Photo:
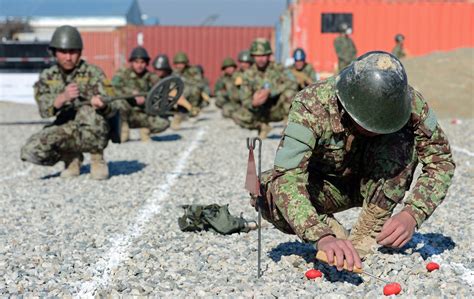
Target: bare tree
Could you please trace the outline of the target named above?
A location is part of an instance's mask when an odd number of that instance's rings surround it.
[[[1,21],[0,22],[0,40],[9,40],[13,39],[13,38],[16,33],[25,32],[31,32],[31,28],[27,20],[18,18],[19,19],[9,19]]]

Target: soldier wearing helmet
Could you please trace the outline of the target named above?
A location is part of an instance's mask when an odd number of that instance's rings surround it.
[[[251,55],[250,54],[249,50],[242,50],[238,55],[238,70],[243,72],[251,67],[254,61]]]
[[[443,201],[451,182],[455,167],[447,138],[437,121],[435,114],[421,95],[409,85],[404,67],[397,58],[387,52],[370,52],[360,57],[338,75],[309,86],[295,97],[276,155],[273,169],[264,173],[262,180],[262,192],[268,204],[261,206],[263,216],[283,232],[297,235],[303,240],[314,244],[327,254],[330,264],[337,255],[337,268],[341,271],[343,262],[347,262],[349,269],[361,266],[361,258],[371,253],[376,245],[401,248],[412,238],[413,234]],[[349,234],[333,215],[353,207],[363,207]],[[405,192],[409,191],[415,169],[419,163],[422,167],[421,174],[415,182],[413,190],[403,202]],[[400,203],[404,206],[402,210],[392,216],[395,206]]]
[[[112,79],[112,84],[116,95],[130,95],[147,93],[161,79],[154,73],[147,70],[150,60],[150,56],[145,48],[138,46],[131,51],[129,58],[129,66],[119,69]],[[120,111],[122,121],[121,134],[121,142],[126,142],[129,138],[131,128],[140,128],[140,137],[142,141],[147,142],[151,140],[150,134],[154,134],[162,132],[168,128],[170,124],[168,119],[163,117],[148,115],[145,111],[145,96],[137,96],[126,99],[114,101],[113,106]]]
[[[357,55],[357,51],[355,45],[353,41],[349,36],[352,32],[352,28],[351,28],[345,23],[341,23],[339,26],[339,30],[340,34],[334,41],[334,46],[336,54],[338,58],[338,71],[340,72],[354,60],[356,59]]]
[[[391,53],[399,59],[405,58],[407,55],[407,54],[404,48],[404,42],[405,38],[404,35],[400,34],[396,34],[398,35],[395,35],[395,42],[396,44]]]
[[[233,116],[234,121],[242,127],[250,129],[258,129],[260,138],[265,138],[271,130],[270,122],[282,121],[286,118],[292,98],[295,94],[297,90],[297,85],[291,73],[280,65],[270,60],[272,52],[270,43],[267,39],[257,38],[252,43],[250,49],[250,53],[254,59],[254,63],[251,68],[244,72],[242,84],[240,88],[240,99],[242,102],[242,107]]]
[[[236,62],[230,57],[226,57],[223,61],[221,65],[222,75],[218,79],[215,84],[215,88],[214,92],[216,99],[216,106],[222,109],[222,113],[224,117],[231,117],[232,113],[239,109],[240,105],[238,95],[238,90],[234,83],[235,79],[235,75],[237,66]]]
[[[156,57],[153,61],[153,67],[155,71],[155,73],[160,79],[164,79],[172,74],[172,69],[169,60],[168,56],[164,54],[161,54]]]
[[[183,94],[183,98],[187,101],[192,104],[192,109],[187,113],[180,113],[176,114],[171,125],[174,130],[179,130],[181,123],[188,115],[193,116],[197,116],[204,105],[203,91],[205,90],[206,83],[200,71],[197,67],[191,65],[188,56],[185,52],[177,52],[174,57],[173,60],[174,67],[173,74],[179,77],[183,80],[185,85]]]
[[[296,48],[293,54],[294,65],[290,67],[290,71],[292,72],[298,83],[298,90],[302,90],[309,85],[319,80],[319,75],[314,69],[312,65],[306,62],[306,55],[305,51],[301,48]]]
[[[107,120],[112,114],[112,109],[101,98],[106,95],[105,75],[99,67],[89,64],[80,58],[84,46],[79,31],[74,27],[66,25],[57,28],[54,32],[49,47],[52,54],[56,59],[56,65],[42,71],[34,87],[34,93],[41,117],[45,118],[56,117],[54,122],[29,138],[27,142],[21,149],[21,159],[35,164],[51,166],[63,160],[66,168],[61,172],[61,177],[66,178],[79,176],[84,153],[91,153],[91,178],[100,180],[108,178],[108,168],[103,156],[103,152],[109,142],[109,126]]]

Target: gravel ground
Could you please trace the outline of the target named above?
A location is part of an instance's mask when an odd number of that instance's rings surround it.
[[[89,161],[87,156],[80,177],[66,181],[57,176],[63,166],[42,167],[20,162],[19,150],[29,136],[43,126],[35,106],[0,102],[0,137],[2,141],[0,167],[0,295],[62,297],[87,295],[149,295],[167,297],[201,296],[262,297],[294,297],[365,298],[382,297],[383,283],[367,277],[335,272],[333,268],[318,263],[314,265],[324,273],[324,278],[309,282],[304,276],[306,270],[313,267],[314,249],[293,236],[283,234],[265,223],[263,230],[263,278],[256,280],[257,232],[222,236],[211,233],[181,233],[176,220],[183,213],[179,205],[193,203],[208,204],[212,203],[229,204],[231,213],[253,219],[256,215],[243,188],[247,157],[245,137],[257,134],[239,128],[212,109],[207,109],[198,119],[187,122],[181,131],[167,131],[153,138],[153,142],[145,144],[138,141],[138,132],[132,131],[132,141],[122,145],[110,144],[105,153],[112,177],[102,182],[89,179]],[[403,287],[402,297],[472,297],[474,284],[474,262],[472,254],[473,196],[473,120],[465,120],[460,124],[442,123],[452,143],[457,164],[456,176],[444,203],[425,224],[403,251],[380,251],[365,262],[365,269],[390,281],[398,281]],[[281,127],[276,124],[270,139],[264,141],[262,169],[271,167]],[[347,228],[355,221],[357,209],[337,214]],[[424,267],[428,261],[436,261],[442,266],[439,270],[428,274]]]

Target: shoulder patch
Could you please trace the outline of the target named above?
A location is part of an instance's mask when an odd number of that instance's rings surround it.
[[[284,135],[288,136],[305,144],[311,148],[314,148],[316,141],[312,131],[308,128],[300,124],[292,122],[289,122],[285,130]]]
[[[426,118],[424,122],[424,126],[432,132],[435,130],[438,123],[437,118],[433,109],[431,107],[428,112],[427,118]]]
[[[284,136],[283,146],[277,151],[276,155],[274,165],[286,169],[291,169],[295,168],[299,165],[303,158],[306,152],[311,150],[309,146],[289,136]]]

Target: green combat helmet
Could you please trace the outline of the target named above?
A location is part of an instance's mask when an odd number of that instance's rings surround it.
[[[157,70],[171,70],[171,65],[170,67],[169,59],[167,55],[161,54],[163,55],[158,55],[153,62],[153,67]]]
[[[264,38],[256,38],[252,43],[250,49],[250,54],[254,56],[257,55],[268,55],[272,54],[272,51],[269,40],[268,40]]]
[[[83,50],[83,44],[81,36],[78,30],[74,27],[68,25],[64,25],[57,28],[54,32],[50,43],[49,48],[53,50],[55,49],[74,50]]]
[[[245,62],[252,63],[254,62],[252,56],[251,56],[249,51],[247,50],[242,50],[238,55],[238,61],[241,62]]]
[[[129,61],[132,61],[136,59],[142,59],[148,63],[150,60],[150,58],[146,49],[140,46],[139,46],[135,48],[134,48],[131,53],[129,57]]]
[[[189,62],[189,60],[187,54],[183,52],[179,52],[177,53],[176,53],[173,59],[173,63],[175,64],[180,63],[188,64]]]
[[[222,63],[221,68],[222,70],[228,67],[237,67],[237,66],[235,62],[232,58],[228,57],[224,59]]]
[[[407,76],[404,68],[400,61],[394,56],[388,53],[381,51],[373,51],[365,54],[360,57],[341,72],[336,79],[336,92],[341,104],[355,122],[365,129],[373,133],[386,134],[392,133],[401,129],[407,122],[411,113],[411,97],[408,88]]]

